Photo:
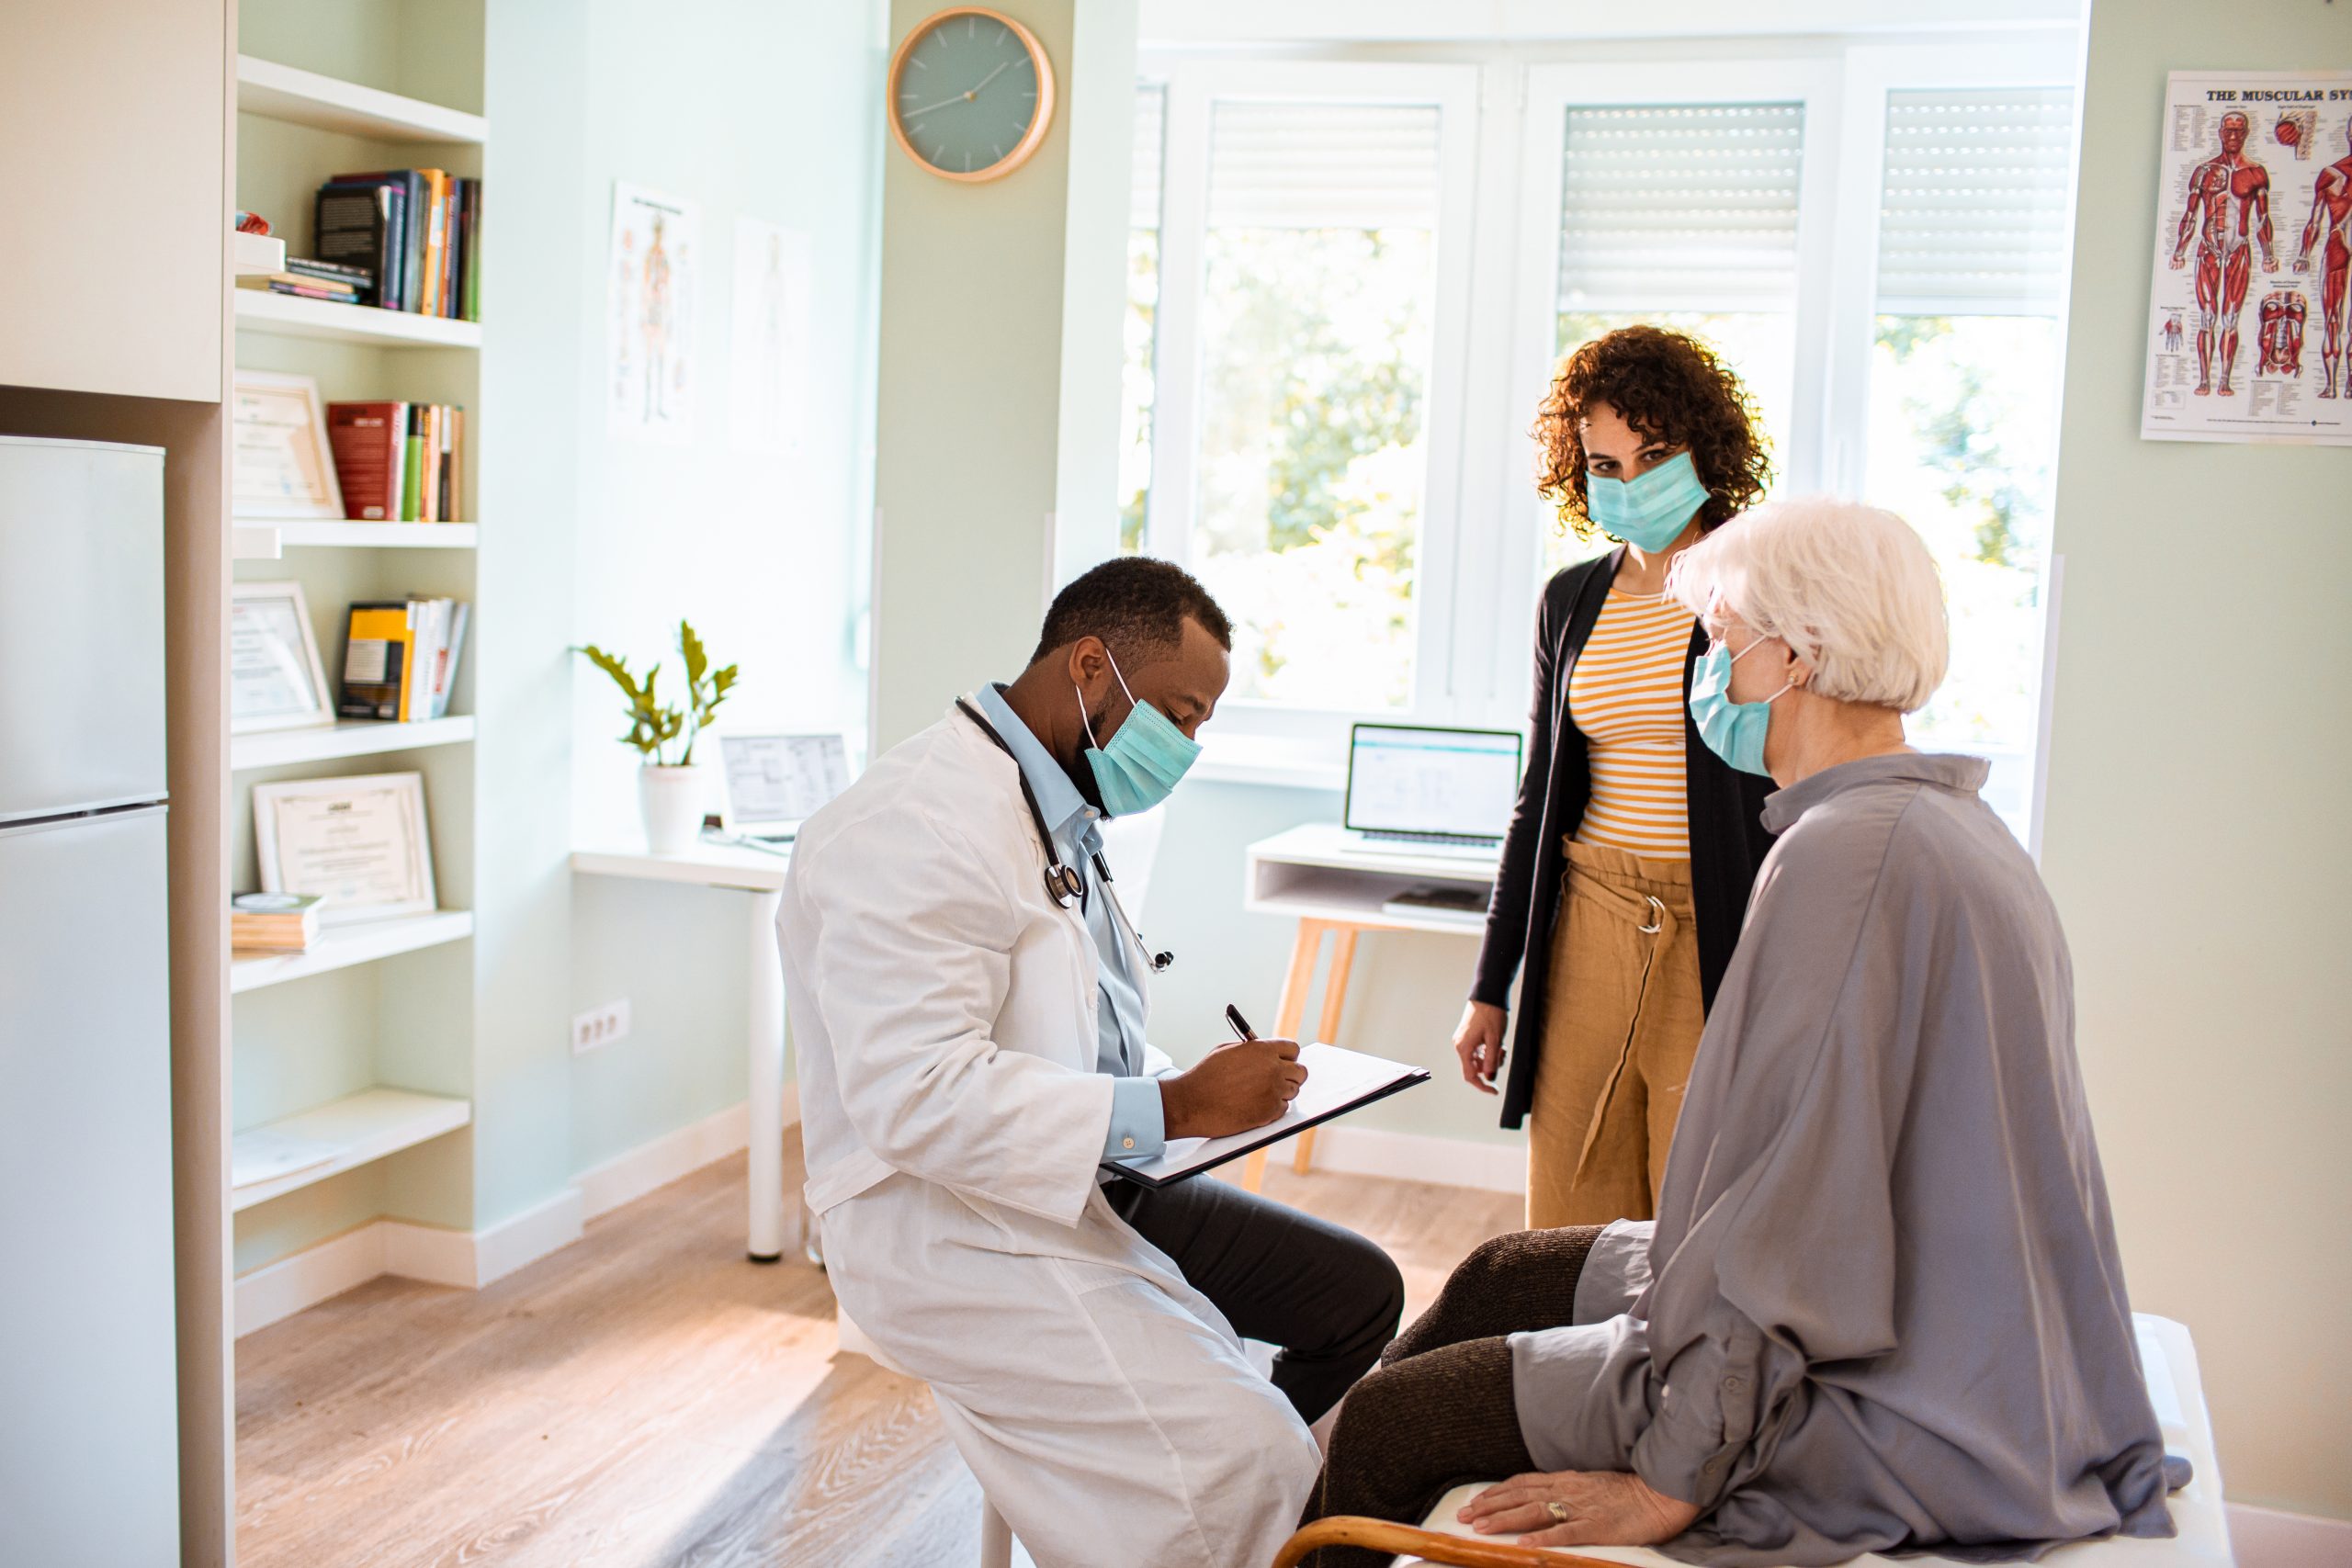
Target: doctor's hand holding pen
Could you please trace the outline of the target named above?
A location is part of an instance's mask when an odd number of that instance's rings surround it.
[[[1258,1039],[1235,1009],[1227,1009],[1227,1018],[1241,1039],[1216,1047],[1191,1069],[1161,1078],[1165,1137],[1223,1137],[1257,1128],[1281,1116],[1305,1083],[1307,1070],[1298,1064],[1299,1044],[1288,1039]]]

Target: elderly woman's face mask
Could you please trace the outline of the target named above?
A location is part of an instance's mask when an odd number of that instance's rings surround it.
[[[1792,677],[1770,696],[1753,703],[1736,703],[1728,695],[1734,664],[1773,638],[1758,637],[1735,656],[1726,641],[1718,637],[1694,665],[1689,706],[1701,738],[1716,755],[1735,769],[1762,775],[1770,775],[1764,759],[1772,703],[1797,684]]]

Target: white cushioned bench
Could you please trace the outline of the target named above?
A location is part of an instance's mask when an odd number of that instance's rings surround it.
[[[2193,1346],[2184,1325],[2141,1313],[2134,1316],[2143,1370],[2168,1453],[2188,1455],[2194,1468],[2193,1480],[2168,1500],[2177,1536],[2168,1540],[2113,1539],[2062,1546],[2041,1560],[2042,1568],[2234,1568],[2222,1506],[2221,1477]],[[1427,1530],[1492,1545],[1510,1538],[1481,1537],[1455,1520],[1457,1511],[1489,1482],[1457,1487],[1440,1501],[1421,1527]],[[1558,1552],[1558,1561],[1585,1560],[1649,1568],[1686,1568],[1658,1551],[1639,1548],[1582,1547]],[[1952,1560],[1933,1556],[1890,1558],[1873,1552],[1852,1560],[1855,1563],[1894,1568],[1928,1568]],[[1397,1568],[1431,1568],[1432,1559],[1410,1555],[1397,1559]]]

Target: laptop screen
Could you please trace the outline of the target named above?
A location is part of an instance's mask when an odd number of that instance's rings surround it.
[[[1344,826],[1359,830],[1502,837],[1506,829],[1519,782],[1522,739],[1517,732],[1357,724],[1352,730]]]

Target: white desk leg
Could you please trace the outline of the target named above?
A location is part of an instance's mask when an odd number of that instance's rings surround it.
[[[749,1253],[754,1261],[772,1262],[780,1259],[785,1247],[786,1196],[783,1190],[783,1098],[786,1043],[785,1000],[776,929],[781,894],[757,891],[751,896],[748,958],[750,973],[748,1021],[749,1135],[748,1165]]]

